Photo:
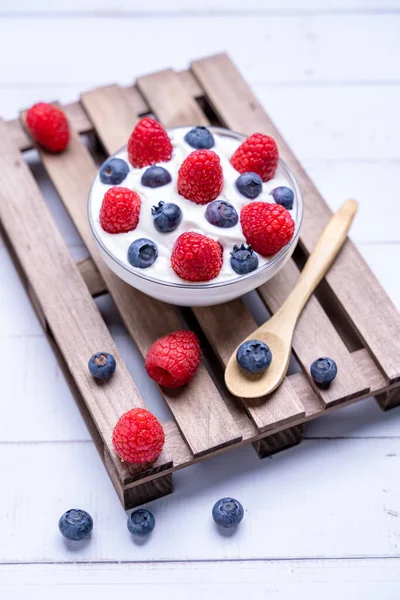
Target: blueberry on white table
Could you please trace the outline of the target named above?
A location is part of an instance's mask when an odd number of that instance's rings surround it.
[[[179,206],[173,203],[166,203],[160,200],[159,204],[151,209],[154,225],[157,231],[161,233],[166,233],[174,231],[178,227],[182,220],[182,212]]]
[[[229,203],[225,201],[216,200],[208,204],[205,214],[206,220],[211,224],[221,228],[229,228],[235,226],[238,222],[238,215],[234,207]]]
[[[256,253],[252,250],[251,246],[246,246],[243,243],[240,247],[235,244],[231,253],[230,263],[232,268],[236,273],[240,275],[244,275],[253,271],[257,269],[259,261]]]
[[[244,514],[243,507],[239,501],[229,497],[227,498],[222,498],[216,502],[212,510],[212,515],[215,522],[220,528],[230,528],[236,526],[242,521]]]
[[[262,181],[261,177],[257,174],[253,172],[246,172],[239,176],[236,182],[236,186],[240,193],[244,196],[249,199],[254,199],[259,196],[262,191]]]
[[[69,540],[78,541],[85,539],[89,536],[93,529],[93,520],[89,513],[80,509],[71,509],[62,515],[59,521],[59,529],[62,535]]]
[[[271,195],[272,195],[276,203],[281,205],[288,210],[291,210],[293,207],[294,199],[294,195],[293,191],[289,188],[285,186],[279,186],[271,191]]]
[[[330,358],[326,357],[321,357],[313,362],[310,368],[310,372],[313,379],[319,388],[324,389],[328,389],[331,383],[335,378],[337,374],[337,366],[334,360]]]
[[[141,238],[136,240],[129,246],[128,253],[128,262],[133,266],[144,269],[150,267],[154,263],[158,256],[158,249],[156,244],[152,241],[146,238]]]
[[[212,148],[215,144],[214,138],[211,132],[207,128],[202,126],[198,126],[190,130],[184,137],[185,142],[195,149],[208,149]]]
[[[237,351],[236,358],[240,367],[246,371],[253,374],[258,374],[263,372],[270,366],[272,359],[272,354],[268,345],[259,340],[250,340],[241,344]]]
[[[108,379],[112,376],[115,371],[116,367],[116,363],[115,359],[112,354],[105,352],[98,352],[91,357],[88,363],[88,367],[91,375],[97,379],[103,380]]]
[[[108,158],[102,166],[100,170],[100,179],[103,184],[114,185],[118,185],[125,179],[129,172],[129,167],[127,163],[122,159],[118,158]]]
[[[133,511],[129,517],[128,516],[127,527],[130,533],[137,536],[142,537],[149,535],[154,529],[155,525],[155,519],[153,514],[149,511],[145,509],[138,509]]]
[[[172,179],[170,174],[165,168],[155,165],[153,165],[146,169],[141,178],[141,184],[146,187],[152,188],[156,188],[161,187],[170,183]]]

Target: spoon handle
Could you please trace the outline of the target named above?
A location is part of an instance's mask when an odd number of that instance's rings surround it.
[[[307,261],[298,280],[296,285],[281,308],[281,311],[297,319],[309,298],[328,270],[346,239],[350,227],[358,207],[358,203],[354,200],[347,200],[341,207],[332,217],[323,231],[313,251]]]

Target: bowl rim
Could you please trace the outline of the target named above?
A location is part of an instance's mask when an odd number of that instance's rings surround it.
[[[153,277],[146,274],[137,272],[134,268],[124,263],[113,254],[103,242],[96,231],[91,212],[91,200],[93,187],[97,180],[98,174],[98,170],[90,189],[88,201],[88,219],[92,233],[97,243],[110,259],[131,275],[158,285],[184,290],[192,289],[197,290],[224,287],[232,285],[237,285],[241,282],[252,278],[273,269],[298,241],[301,226],[303,219],[304,206],[302,196],[297,182],[292,172],[283,160],[279,157],[279,163],[292,185],[295,193],[296,212],[295,229],[294,234],[290,242],[285,246],[266,263],[250,273],[226,281],[214,282],[170,282]],[[243,142],[248,136],[226,128],[214,126],[206,127],[213,133],[235,138],[239,141]],[[197,125],[184,125],[186,126],[171,127],[166,129],[167,132],[189,129]],[[126,144],[112,155],[109,156],[106,160],[118,154],[126,149]]]

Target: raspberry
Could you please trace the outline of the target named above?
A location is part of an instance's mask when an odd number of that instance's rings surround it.
[[[198,204],[205,204],[215,199],[221,193],[223,186],[223,173],[219,157],[216,153],[210,150],[203,149],[194,151],[184,160],[178,172],[178,192],[184,197]]]
[[[171,258],[171,265],[174,271],[183,279],[190,281],[207,281],[213,279],[218,276],[222,266],[223,258],[222,246],[216,241],[204,235],[193,232],[187,232],[180,235],[176,241],[173,248]]]
[[[275,141],[272,137],[259,133],[255,133],[246,139],[235,152],[232,157],[230,162],[235,169],[241,173],[253,172],[259,175],[264,182],[273,178],[277,168],[279,155],[277,146]]]
[[[160,162],[170,161],[172,154],[172,145],[167,133],[160,123],[149,117],[145,117],[138,122],[131,135],[128,142],[128,155],[130,163],[136,168],[140,168]]]
[[[135,229],[138,223],[141,204],[140,196],[135,192],[127,188],[115,186],[107,191],[103,199],[100,211],[100,223],[103,229],[109,233],[121,233],[130,231]]]
[[[34,105],[27,111],[26,118],[26,124],[32,136],[38,143],[51,152],[61,152],[67,147],[70,136],[68,121],[63,111],[53,105],[41,102]]]
[[[161,425],[155,416],[146,409],[138,408],[134,408],[121,416],[116,425],[113,431],[112,441],[116,452],[122,460],[131,463],[146,463],[155,461],[160,454],[164,445],[165,437],[164,431]]]
[[[145,367],[149,376],[160,385],[170,388],[178,388],[188,383],[194,376],[198,368],[200,361],[200,345],[197,337],[192,331],[180,330],[159,339],[152,345],[147,354],[145,361]]]
[[[275,254],[280,250],[292,239],[294,232],[294,222],[289,212],[281,205],[264,202],[251,202],[243,207],[240,218],[243,232],[247,242],[254,250],[264,256],[271,256]]]

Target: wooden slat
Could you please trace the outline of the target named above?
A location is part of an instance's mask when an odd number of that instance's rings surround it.
[[[306,370],[317,356],[326,355],[333,356],[337,360],[340,371],[340,378],[326,391],[316,390],[326,407],[348,399],[358,394],[367,392],[369,388],[356,368],[349,352],[332,325],[317,300],[313,298],[303,312],[300,325],[295,337],[295,351]],[[180,124],[209,124],[198,105],[181,83],[176,73],[167,70],[138,79],[137,85],[150,106],[166,126],[174,126]],[[240,301],[226,307],[211,307],[194,309],[195,313],[224,365],[239,343],[256,328],[256,324]],[[285,420],[285,413],[289,423],[299,407],[299,403],[289,401],[286,395],[293,396],[292,389],[288,390],[286,386],[266,402],[262,400],[244,403],[261,431],[269,428],[273,416]],[[261,290],[262,297],[267,300],[272,312],[276,311],[292,289],[298,277],[298,270],[293,261],[289,261],[280,274]],[[225,318],[228,312],[232,320]],[[240,327],[235,326],[240,321]]]
[[[333,405],[369,391],[370,387],[357,368],[352,356],[341,339],[324,311],[315,296],[312,296],[297,323],[293,340],[293,350],[308,376],[311,364],[317,357],[326,356],[334,358],[338,367],[338,376],[327,390],[317,390],[326,406]],[[293,261],[289,261],[281,271],[271,280],[259,288],[259,293],[273,314],[278,310],[295,285],[299,276],[299,271]]]
[[[301,235],[301,242],[308,252],[312,252],[321,231],[331,217],[331,211],[260,104],[227,55],[223,54],[194,62],[191,69],[205,91],[207,98],[225,125],[232,129],[250,134],[256,131],[261,131],[271,135],[276,139],[281,156],[292,170],[301,188],[305,206],[305,217]],[[392,382],[400,378],[400,316],[395,307],[353,244],[348,240],[326,278],[338,301],[351,319],[367,347],[369,347],[387,378]]]
[[[122,481],[126,479],[130,472],[115,454],[112,443],[112,430],[120,415],[132,408],[145,406],[93,300],[54,223],[32,175],[10,137],[6,125],[0,121],[0,212],[1,220],[42,313],[87,406]],[[105,385],[98,384],[88,371],[87,364],[91,355],[98,351],[109,351],[115,356],[118,364],[115,374]],[[172,465],[164,452],[154,465],[146,470],[147,475]]]
[[[154,112],[167,128],[179,125],[207,125],[208,121],[193,98],[182,84],[176,73],[171,70],[167,70],[139,78],[137,82],[138,87]],[[246,326],[247,335],[257,326],[241,301],[227,305],[193,309],[204,331],[225,365],[227,361],[227,340],[230,336],[233,328],[236,333],[239,329],[235,323],[240,323],[241,331]],[[269,398],[245,403],[246,408],[260,432],[265,431],[275,424],[280,423],[288,423],[293,419],[303,415],[304,410],[287,380],[278,391]],[[231,353],[245,336],[241,338],[236,335],[237,343],[229,347]],[[221,317],[227,328],[222,332],[221,325]],[[235,318],[231,320],[225,318],[228,313]],[[231,327],[234,322],[236,327]]]
[[[182,327],[173,307],[151,299],[129,286],[112,273],[100,257],[87,218],[87,204],[90,188],[97,171],[94,161],[76,133],[72,132],[71,139],[67,150],[60,156],[41,151],[41,159],[80,234],[120,313],[130,334],[144,356],[157,338]],[[202,362],[192,384],[179,390],[173,398],[167,393],[163,394],[192,453],[196,456],[226,444],[230,444],[240,439],[241,435],[208,372]],[[105,122],[105,127],[111,128],[114,141],[118,127],[117,115],[126,114],[124,107],[114,104],[115,115],[112,120]],[[125,131],[118,148],[127,138]],[[116,103],[118,97],[113,97]]]

